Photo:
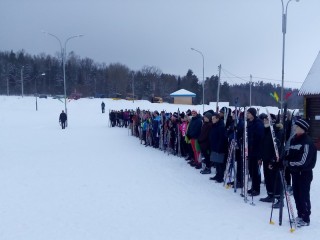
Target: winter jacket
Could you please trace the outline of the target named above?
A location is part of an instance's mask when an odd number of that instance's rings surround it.
[[[149,124],[148,119],[144,120],[141,124],[141,126],[143,131],[147,131]]]
[[[59,122],[63,122],[61,123],[66,122],[67,118],[66,112],[65,114],[64,112],[60,114],[59,118]]]
[[[248,155],[250,159],[251,157],[261,159],[262,143],[262,141],[264,133],[264,126],[262,122],[259,118],[255,117],[252,121],[248,121],[247,129],[248,135]]]
[[[220,119],[217,123],[213,124],[209,135],[210,146],[211,152],[221,153],[225,153],[225,149],[227,144],[227,137],[226,130],[224,124],[225,123],[221,120]]]
[[[154,117],[152,121],[152,127],[153,135],[156,136],[159,132],[160,126],[159,128],[160,124],[161,118],[158,114],[158,116]]]
[[[285,159],[288,160],[290,169],[293,172],[306,171],[310,171],[315,167],[317,156],[317,151],[315,146],[310,137],[305,133],[301,135],[295,135],[290,142],[290,144],[288,154]]]
[[[193,117],[192,118],[188,126],[187,132],[186,136],[187,135],[189,139],[197,139],[199,136],[201,132],[202,122],[200,115],[198,114],[197,116]]]
[[[179,125],[179,129],[180,131],[182,136],[185,137],[186,132],[187,128],[187,122],[183,122]]]
[[[206,151],[210,150],[210,145],[209,136],[212,126],[212,122],[210,121],[208,122],[204,122],[202,126],[200,136],[198,138],[198,142],[200,146],[201,151]]]

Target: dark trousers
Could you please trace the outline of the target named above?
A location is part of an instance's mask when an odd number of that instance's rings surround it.
[[[65,129],[66,123],[65,121],[61,121],[61,125],[62,129]]]
[[[241,153],[241,149],[236,149],[236,155],[237,177],[236,175],[237,183],[237,187],[242,187],[243,181],[243,161]]]
[[[279,169],[270,169],[269,167],[270,161],[266,160],[263,160],[263,170],[264,174],[265,182],[267,193],[269,196],[279,198],[280,196],[280,191],[282,188],[280,173]]]
[[[260,166],[259,166],[257,157],[249,157],[249,173],[251,177],[252,181],[252,184],[251,189],[255,191],[260,192],[261,177],[260,170]]]
[[[186,156],[188,155],[188,145],[185,140],[185,137],[181,135],[180,141],[181,149],[181,155],[185,157]]]
[[[211,151],[207,150],[202,150],[201,148],[201,153],[204,159],[203,161],[206,166],[206,168],[210,168],[209,169],[211,168],[210,153],[209,152]]]
[[[216,173],[217,179],[215,180],[219,181],[223,181],[224,177],[224,169],[225,169],[224,165],[225,165],[224,163],[220,163],[214,162],[214,164],[216,167]]]
[[[187,144],[188,155],[193,159],[194,159],[194,154],[193,149],[191,145],[192,144]]]
[[[311,183],[313,179],[313,174],[312,170],[310,171],[292,172],[292,179],[293,195],[295,200],[298,217],[300,217],[306,222],[310,222],[311,209],[310,194],[310,189]]]

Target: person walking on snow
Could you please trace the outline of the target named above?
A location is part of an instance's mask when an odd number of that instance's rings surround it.
[[[102,113],[105,113],[105,104],[102,100],[101,107]]]
[[[64,129],[65,129],[67,118],[67,117],[66,113],[62,110],[62,112],[60,114],[59,118],[59,122],[63,130]]]

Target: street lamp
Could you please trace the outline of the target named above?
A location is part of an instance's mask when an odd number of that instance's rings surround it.
[[[132,74],[132,93],[133,97],[132,95],[133,102],[134,104],[135,97],[134,93],[135,95],[134,88],[134,71]]]
[[[43,73],[41,75],[37,76],[36,75],[35,82],[35,89],[36,103],[36,112],[38,109],[37,98],[38,94],[37,87],[37,78],[40,76],[44,76],[47,74]]]
[[[24,65],[23,67],[22,65],[20,74],[21,80],[21,94],[23,98],[24,95],[24,86],[23,75]]]
[[[67,115],[67,104],[66,97],[67,99],[66,92],[66,80],[65,71],[66,53],[66,46],[68,41],[74,38],[80,37],[84,36],[82,34],[78,35],[75,35],[70,37],[65,40],[64,45],[64,49],[60,39],[55,35],[48,32],[42,31],[44,33],[49,35],[53,37],[59,42],[60,46],[61,53],[62,59],[63,71],[64,89],[64,96],[65,112]]]
[[[192,48],[190,49],[197,52],[200,54],[201,54],[203,62],[203,70],[202,68],[203,72],[203,75],[202,88],[203,91],[202,96],[203,114],[204,112],[204,56],[202,52],[196,49]]]
[[[285,6],[283,0],[281,0],[282,4],[282,26],[283,40],[282,57],[282,73],[281,98],[280,102],[281,112],[282,115],[283,111],[283,107],[284,99],[283,100],[284,92],[283,94],[284,88],[284,71],[285,53],[285,38],[287,23],[287,12],[289,3],[293,0],[288,0]],[[299,0],[294,0],[297,2],[299,2]]]

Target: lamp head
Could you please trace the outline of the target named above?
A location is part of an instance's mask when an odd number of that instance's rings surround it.
[[[40,75],[44,76],[47,74],[43,73]]]

